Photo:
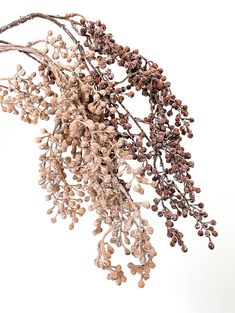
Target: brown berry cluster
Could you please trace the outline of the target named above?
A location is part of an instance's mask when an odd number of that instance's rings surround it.
[[[34,71],[27,73],[22,65],[17,65],[15,74],[6,78],[0,76],[0,103],[2,111],[19,115],[24,122],[35,124],[40,120],[52,120],[53,126],[52,131],[42,128],[40,137],[35,138],[41,151],[39,173],[39,183],[46,192],[46,199],[50,204],[47,213],[51,215],[51,222],[55,223],[58,218],[69,219],[69,229],[73,229],[87,210],[97,213],[93,234],[102,236],[98,243],[98,254],[95,260],[97,266],[108,271],[108,277],[119,285],[126,280],[122,266],[113,264],[112,257],[116,248],[121,248],[126,255],[133,258],[133,262],[127,263],[132,275],[139,274],[138,286],[142,288],[150,276],[150,272],[155,266],[154,259],[157,254],[151,242],[153,228],[142,215],[143,210],[152,210],[154,216],[164,218],[167,233],[172,247],[178,244],[183,252],[188,251],[183,239],[183,234],[175,226],[178,219],[190,216],[195,219],[195,226],[199,236],[206,236],[209,241],[209,248],[214,249],[211,237],[216,236],[215,221],[207,219],[208,215],[204,209],[204,203],[196,201],[196,194],[202,191],[195,184],[189,171],[194,167],[190,152],[185,151],[181,141],[184,136],[193,137],[190,125],[195,120],[188,115],[188,108],[171,92],[170,83],[157,63],[147,60],[136,50],[118,44],[110,33],[106,33],[106,25],[99,21],[93,22],[78,14],[68,14],[64,16],[57,16],[34,13],[22,17],[0,28],[0,33],[36,18],[44,19],[57,26],[61,34],[54,34],[50,29],[44,39],[36,40],[20,45],[0,39],[0,52],[17,51],[34,60],[36,65]],[[149,100],[149,109],[144,117],[137,117],[125,104],[127,98],[133,98],[137,91]],[[124,68],[126,74],[122,79],[116,80],[114,65]],[[152,198],[149,202],[143,198],[146,188],[152,188]]]

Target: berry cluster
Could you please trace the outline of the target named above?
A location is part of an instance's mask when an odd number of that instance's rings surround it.
[[[15,74],[6,78],[0,78],[0,104],[4,112],[19,114],[24,122],[35,124],[40,120],[53,119],[54,126],[52,131],[41,129],[41,136],[35,138],[42,152],[40,156],[39,183],[47,192],[46,200],[52,203],[46,213],[51,215],[51,222],[55,223],[59,217],[63,219],[70,219],[69,229],[73,229],[87,210],[96,212],[94,235],[104,234],[98,243],[98,254],[95,262],[97,266],[108,271],[108,277],[119,285],[127,280],[120,264],[114,265],[111,260],[116,247],[122,248],[125,254],[138,260],[137,264],[127,263],[131,273],[140,275],[138,286],[142,288],[150,275],[150,270],[155,267],[154,258],[157,254],[151,243],[153,228],[142,215],[143,210],[151,210],[156,216],[164,218],[167,233],[172,247],[178,244],[183,252],[188,251],[183,239],[183,233],[174,227],[178,219],[190,216],[195,219],[195,226],[199,236],[206,236],[209,241],[209,248],[214,249],[211,237],[217,235],[214,220],[206,220],[208,215],[204,209],[204,203],[196,201],[196,194],[202,191],[195,184],[189,172],[194,166],[190,153],[186,151],[182,145],[183,136],[193,137],[190,126],[194,119],[188,116],[188,108],[171,92],[170,83],[159,66],[141,55],[138,50],[132,50],[127,46],[118,45],[111,34],[106,32],[106,25],[99,21],[93,22],[78,14],[68,14],[64,16],[57,16],[33,13],[0,28],[0,33],[35,18],[45,19],[59,27],[62,34],[54,35],[52,31],[48,31],[46,38],[29,42],[25,45],[14,44],[0,39],[0,52],[18,51],[33,59],[37,65],[35,71],[27,74],[22,65],[17,65]],[[126,107],[126,99],[134,97],[136,93],[140,93],[149,100],[149,109],[144,117],[138,117]],[[135,199],[136,194],[143,198],[146,188],[152,188],[153,198],[148,201]],[[124,68],[126,74],[122,79],[116,80],[114,65]]]

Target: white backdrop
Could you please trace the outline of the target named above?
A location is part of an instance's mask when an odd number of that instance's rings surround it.
[[[173,92],[189,106],[189,112],[195,119],[193,126],[194,137],[190,142],[189,149],[192,153],[196,168],[192,172],[197,185],[201,187],[200,200],[204,201],[210,217],[215,218],[218,222],[219,237],[215,239],[215,250],[211,251],[207,247],[207,240],[197,236],[193,221],[189,219],[184,220],[180,227],[185,234],[185,241],[190,250],[185,255],[177,248],[170,247],[163,221],[153,215],[151,222],[155,228],[154,241],[158,254],[157,265],[144,289],[137,288],[137,277],[128,276],[128,282],[120,287],[106,280],[106,273],[96,268],[93,262],[96,255],[96,244],[98,239],[92,236],[94,213],[87,213],[74,231],[68,231],[68,221],[62,221],[52,226],[50,219],[46,214],[47,204],[44,199],[44,193],[38,184],[38,157],[40,152],[33,139],[39,134],[39,127],[31,126],[21,122],[18,117],[0,112],[0,215],[0,313],[83,312],[125,312],[228,313],[235,313],[235,251],[234,224],[235,214],[234,191],[234,116],[235,112],[234,85],[235,64],[234,60],[235,2],[227,0],[204,0],[106,1],[43,1],[26,0],[16,1],[7,0],[1,5],[0,16],[0,24],[3,25],[20,16],[36,11],[44,13],[59,14],[78,12],[93,20],[101,19],[108,27],[118,42],[139,49],[142,55],[157,62],[163,68],[172,85]],[[43,38],[49,26],[44,22],[35,21],[4,34],[0,38],[19,43],[25,40]],[[7,58],[0,55],[0,76],[11,73],[18,61],[12,55]],[[145,101],[137,106],[145,110]],[[129,261],[121,256],[123,264]]]

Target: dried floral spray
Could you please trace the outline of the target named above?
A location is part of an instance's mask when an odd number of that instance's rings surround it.
[[[44,19],[58,26],[61,34],[54,35],[50,29],[44,39],[32,41],[22,45],[0,40],[0,52],[18,51],[33,59],[37,66],[35,72],[27,73],[21,65],[17,65],[15,74],[10,77],[0,79],[0,102],[2,111],[19,115],[24,122],[35,124],[40,120],[48,120],[53,117],[54,127],[51,132],[43,128],[40,136],[35,139],[41,150],[39,171],[40,175],[39,185],[47,192],[46,200],[52,202],[47,212],[51,217],[51,222],[55,223],[59,217],[63,219],[70,218],[69,227],[72,230],[86,211],[94,211],[97,215],[93,234],[102,236],[98,243],[98,254],[95,260],[97,266],[108,271],[108,279],[114,280],[118,285],[126,281],[122,266],[113,264],[111,260],[116,248],[122,248],[125,254],[134,257],[139,262],[127,263],[131,273],[139,275],[138,287],[143,288],[155,264],[154,259],[157,254],[151,242],[153,228],[141,214],[145,210],[152,210],[154,216],[164,218],[167,233],[172,247],[178,244],[183,252],[187,251],[182,232],[175,228],[175,224],[179,218],[190,216],[195,219],[195,226],[199,236],[206,236],[209,241],[208,245],[211,250],[215,247],[210,237],[218,235],[214,228],[215,220],[206,220],[208,215],[204,209],[204,203],[196,201],[196,194],[201,191],[195,184],[189,172],[194,166],[190,153],[186,151],[182,145],[182,136],[193,137],[190,125],[195,120],[188,116],[188,108],[171,92],[170,85],[158,64],[148,60],[140,54],[138,50],[132,50],[127,46],[120,45],[113,39],[113,35],[106,32],[106,25],[99,21],[91,22],[79,14],[69,14],[62,16],[34,13],[22,17],[0,28],[0,33],[36,18]],[[137,92],[148,99],[149,105],[146,116],[142,118],[137,117],[127,108],[126,99],[134,97]],[[136,192],[143,196],[147,187],[152,189],[153,198],[150,202],[134,200]],[[122,80],[115,80],[113,64],[123,68],[126,73]]]

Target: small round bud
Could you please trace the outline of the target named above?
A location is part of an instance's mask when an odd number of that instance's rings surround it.
[[[36,137],[35,140],[36,143],[41,143],[42,142],[42,138],[40,137]]]
[[[147,233],[149,234],[153,234],[154,230],[153,227],[149,226],[146,228]]]
[[[131,98],[134,97],[134,92],[131,91],[127,93],[127,96]]]
[[[59,54],[55,52],[52,54],[52,58],[55,59],[59,59]]]
[[[204,208],[204,204],[203,203],[199,203],[198,206],[200,208]]]
[[[131,262],[129,262],[127,266],[128,266],[128,268],[132,269],[130,268],[134,267],[134,264]]]
[[[198,232],[199,237],[200,236],[204,236],[202,235],[204,234],[202,229],[201,228]]]
[[[174,224],[171,220],[167,220],[165,223],[166,227],[170,228],[174,226]]]
[[[47,201],[51,200],[51,195],[46,195],[45,198],[46,202]]]
[[[212,234],[215,238],[216,237],[218,236],[218,232],[214,230],[213,229]]]
[[[141,288],[143,288],[145,285],[144,281],[141,279],[138,283],[138,287]]]
[[[69,226],[69,230],[73,230],[74,228],[74,224],[72,222]]]
[[[158,210],[158,209],[157,205],[152,205],[151,207],[152,211],[157,212]]]
[[[210,241],[208,245],[208,246],[212,251],[214,248],[214,244]]]
[[[84,26],[82,29],[81,27],[80,34],[83,36],[85,36],[87,32],[87,30]]]
[[[179,220],[178,219],[178,216],[175,214],[172,215],[172,220],[175,221]]]
[[[54,218],[51,218],[51,223],[56,223],[57,220],[56,217],[52,217]]]

